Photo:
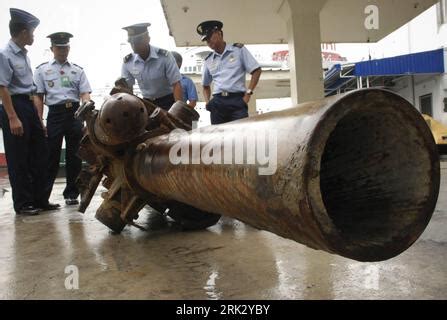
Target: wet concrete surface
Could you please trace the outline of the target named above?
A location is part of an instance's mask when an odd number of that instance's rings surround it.
[[[264,231],[260,231],[233,219],[223,218],[217,225],[199,232],[182,232],[174,224],[158,214],[144,208],[137,222],[149,230],[143,231],[134,227],[128,227],[119,235],[114,234],[94,218],[95,210],[101,201],[99,189],[85,215],[77,212],[75,207],[66,207],[61,196],[65,180],[58,178],[53,193],[52,201],[62,204],[62,210],[43,213],[32,218],[14,215],[7,177],[3,171],[0,178],[0,226],[0,299],[447,299],[447,162],[443,162],[440,195],[435,213],[426,231],[412,247],[397,257],[380,263],[362,263],[308,248],[297,243]],[[66,289],[66,283],[73,284],[73,265],[79,272],[79,289]]]

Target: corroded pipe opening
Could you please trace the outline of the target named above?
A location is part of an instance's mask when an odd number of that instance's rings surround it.
[[[410,247],[425,229],[434,210],[439,189],[439,159],[434,141],[428,126],[415,108],[403,98],[391,92],[377,89],[369,89],[302,104],[295,108],[257,116],[217,126],[210,126],[178,135],[174,140],[167,135],[156,137],[146,141],[147,148],[134,155],[131,166],[137,187],[163,198],[181,202],[204,211],[235,218],[256,227],[296,241],[311,247],[361,261],[379,261],[394,257]],[[214,142],[218,141],[216,149],[220,155],[225,154],[225,145],[236,146],[237,141],[246,140],[245,147],[255,132],[266,132],[278,138],[271,148],[277,170],[270,175],[260,175],[260,163],[246,161],[242,163],[219,161],[214,162],[170,161],[170,151],[179,142],[190,150],[214,150]],[[245,155],[254,153],[248,149],[243,150]],[[237,159],[234,152],[229,159]],[[186,158],[192,160],[192,151]]]
[[[372,261],[387,259],[400,253],[409,247],[422,233],[429,221],[436,203],[439,187],[439,160],[430,132],[416,110],[404,98],[382,91],[368,91],[363,95],[358,93],[354,96],[347,96],[339,101],[329,112],[315,132],[316,139],[313,144],[322,153],[320,165],[320,195],[316,195],[317,190],[311,190],[311,198],[320,202],[320,196],[324,206],[316,205],[329,219],[328,237],[332,239],[332,248],[340,254],[357,260]],[[332,130],[328,130],[329,126],[335,126]]]

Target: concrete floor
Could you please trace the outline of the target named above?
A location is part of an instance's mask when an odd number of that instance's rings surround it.
[[[420,239],[409,249],[398,257],[379,263],[362,263],[314,250],[264,231],[259,231],[232,219],[224,218],[215,226],[201,232],[181,232],[171,223],[145,209],[138,222],[151,230],[146,232],[133,227],[127,227],[121,235],[114,235],[94,218],[94,212],[100,201],[99,192],[85,214],[77,213],[75,208],[63,206],[62,210],[33,217],[16,216],[13,211],[10,191],[5,193],[0,199],[0,299],[447,299],[447,162],[442,162],[442,182],[438,204],[430,224]],[[76,266],[79,273],[79,289],[67,290],[65,283],[72,284],[73,271],[66,266]],[[61,193],[64,186],[63,180],[58,178],[52,201],[63,203]],[[0,180],[0,185],[9,190],[4,176]]]

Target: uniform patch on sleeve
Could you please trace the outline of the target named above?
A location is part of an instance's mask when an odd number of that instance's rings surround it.
[[[158,49],[158,53],[161,55],[168,56],[168,52],[169,53],[167,50],[163,49]]]
[[[132,53],[131,53],[127,55],[126,55],[123,60],[125,64],[126,63],[132,58]]]
[[[49,62],[46,62],[42,63],[35,68],[37,69],[42,66],[48,63]]]

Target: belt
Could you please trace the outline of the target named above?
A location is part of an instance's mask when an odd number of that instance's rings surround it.
[[[31,94],[13,94],[15,95],[11,95],[11,98],[21,98],[26,99],[32,101],[33,99],[33,95]]]
[[[151,102],[155,102],[155,101],[169,98],[173,97],[173,94],[172,93],[158,98],[153,99],[151,98],[142,98]]]
[[[222,92],[214,94],[212,95],[215,96],[227,97],[236,96],[241,96],[241,97],[245,95],[245,92],[230,92],[222,91]]]
[[[67,102],[59,104],[48,106],[51,108],[58,108],[63,107],[67,109],[70,109],[74,107],[79,107],[79,102],[74,102],[68,101],[70,102]]]

